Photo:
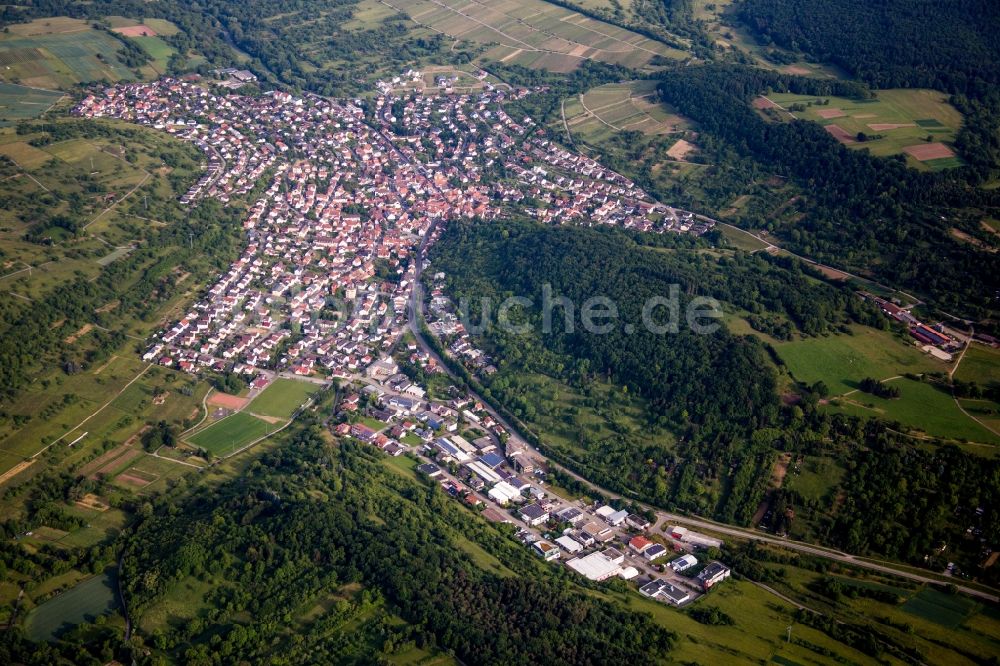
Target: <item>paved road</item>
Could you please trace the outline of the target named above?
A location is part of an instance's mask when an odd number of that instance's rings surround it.
[[[752,539],[810,555],[881,573],[889,574],[920,583],[945,583],[950,581],[897,568],[890,563],[882,563],[865,559],[833,549],[771,535],[748,529],[727,525],[699,516],[675,514],[655,508],[601,487],[569,469],[550,460],[529,444],[513,424],[473,391],[470,386],[470,394],[485,406],[486,411],[509,432],[512,439],[521,444],[533,458],[546,462],[549,467],[557,469],[597,492],[611,499],[623,499],[634,503],[656,515],[654,530],[666,523],[677,523],[741,539]],[[419,324],[423,316],[423,304],[419,288],[425,250],[437,223],[435,220],[418,248],[414,260],[414,287],[411,294],[409,318],[409,327],[421,349],[437,362],[454,379],[458,379],[449,367],[423,337]],[[984,591],[953,582],[962,593],[993,602],[1000,602],[1000,595]]]

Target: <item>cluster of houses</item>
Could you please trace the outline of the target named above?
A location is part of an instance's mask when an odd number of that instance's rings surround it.
[[[722,544],[717,540],[690,532],[685,533],[692,540],[678,541],[673,531],[669,532],[670,538],[657,537],[650,533],[651,524],[642,516],[605,505],[587,507],[572,503],[568,505],[556,500],[532,501],[517,510],[517,516],[525,526],[519,533],[520,538],[540,557],[549,561],[564,559],[568,568],[591,581],[599,582],[616,577],[626,580],[640,579],[640,592],[646,595],[678,605],[687,603],[730,575],[730,569],[719,562],[710,562],[691,576],[692,571],[700,566],[700,560],[691,552],[707,548],[706,544]],[[561,536],[546,539],[531,530],[546,527],[561,529]],[[688,551],[663,566],[658,563],[676,555],[678,551]],[[705,541],[696,544],[697,537]]]
[[[444,295],[444,284],[447,274],[439,271],[433,275],[430,286],[430,299],[428,308],[427,325],[432,335],[448,341],[446,353],[461,362],[469,372],[483,376],[490,376],[497,372],[492,357],[479,347],[476,339],[467,332],[454,309],[452,301]]]
[[[412,255],[435,221],[469,216],[488,220],[530,199],[535,216],[550,221],[616,225],[649,230],[665,229],[664,219],[677,219],[678,212],[655,202],[630,180],[592,160],[536,136],[531,119],[514,120],[504,111],[503,103],[528,95],[528,89],[489,89],[477,94],[381,96],[370,102],[332,100],[273,91],[257,96],[218,94],[196,77],[112,86],[84,98],[74,110],[81,116],[119,118],[161,129],[195,145],[208,157],[205,173],[180,200],[192,204],[207,196],[226,202],[249,193],[265,174],[272,178],[263,194],[252,204],[244,224],[248,242],[242,254],[186,315],[163,332],[146,351],[145,358],[190,372],[238,367],[251,376],[266,368],[304,375],[351,377],[362,372],[400,339],[413,282]],[[439,317],[437,334],[457,333],[451,352],[475,371],[489,375],[496,367],[455,323]],[[249,80],[242,71],[220,72],[238,81]]]
[[[415,153],[424,153],[431,164],[443,159],[460,160],[470,168],[496,170],[506,176],[493,183],[492,197],[506,205],[532,204],[524,211],[540,220],[556,223],[609,224],[649,232],[676,231],[700,235],[712,227],[713,222],[696,220],[692,213],[673,209],[655,201],[631,180],[590,158],[562,147],[529,131],[535,124],[529,117],[516,122],[500,106],[508,98],[519,98],[528,93],[524,88],[509,92],[491,89],[479,95],[412,96],[408,98],[387,98],[378,106],[380,118],[387,127],[405,128],[404,145]]]
[[[209,158],[205,174],[181,200],[188,204],[208,196],[226,202],[249,193],[266,174],[271,178],[243,222],[247,243],[241,255],[188,312],[156,337],[143,358],[189,372],[233,370],[263,383],[276,370],[307,376],[347,378],[355,388],[338,403],[343,419],[334,429],[336,434],[366,442],[393,456],[409,452],[424,460],[419,470],[438,479],[447,492],[472,504],[489,504],[483,515],[492,520],[519,523],[528,532],[525,541],[544,559],[562,559],[570,569],[593,580],[669,572],[670,580],[657,577],[643,585],[643,594],[678,604],[723,579],[729,570],[714,562],[689,579],[684,574],[698,563],[683,558],[662,566],[673,550],[704,549],[720,542],[673,527],[668,540],[650,537],[645,518],[609,506],[583,507],[567,503],[545,492],[545,462],[504,429],[483,405],[456,391],[449,400],[429,400],[426,388],[400,371],[403,360],[430,373],[441,371],[429,355],[402,339],[415,280],[412,258],[419,244],[433,242],[437,220],[476,217],[488,221],[517,206],[550,223],[609,224],[650,231],[704,232],[691,215],[657,203],[630,180],[592,160],[545,140],[528,117],[517,121],[504,112],[503,103],[529,94],[525,88],[505,92],[491,87],[476,95],[382,95],[369,102],[332,100],[273,91],[259,96],[219,95],[198,81],[165,78],[157,82],[117,85],[86,97],[75,110],[81,116],[120,118],[166,131],[197,146]],[[436,274],[431,297],[431,328],[436,335],[449,337],[448,352],[476,373],[491,374],[496,368],[459,323],[443,295],[444,274]],[[239,71],[224,74],[240,82]]]

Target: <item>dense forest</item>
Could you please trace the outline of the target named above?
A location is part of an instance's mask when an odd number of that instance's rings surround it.
[[[925,454],[894,426],[820,411],[818,404],[826,388],[799,386],[800,401],[792,407],[779,406],[769,350],[752,338],[731,335],[723,329],[709,335],[625,332],[622,324],[606,334],[588,334],[578,326],[567,332],[563,306],[552,308],[551,332],[543,332],[542,287],[550,284],[553,301],[561,295],[578,305],[593,295],[605,295],[618,305],[619,322],[636,322],[644,299],[680,284],[684,302],[700,294],[791,327],[797,335],[824,334],[852,321],[884,325],[850,290],[815,280],[798,261],[737,252],[719,258],[705,252],[703,242],[680,236],[651,239],[614,230],[543,226],[528,222],[506,221],[499,224],[452,224],[432,252],[434,270],[446,272],[447,294],[469,308],[468,324],[478,324],[481,297],[527,296],[535,302],[521,313],[531,332],[512,334],[491,326],[479,336],[496,356],[499,372],[484,383],[483,391],[528,425],[527,433],[547,454],[602,485],[668,508],[685,509],[731,522],[747,523],[762,501],[774,456],[779,451],[831,456],[843,461],[847,471],[842,484],[831,483],[830,503],[807,501],[795,492],[779,493],[772,500],[810,520],[816,539],[855,552],[899,558],[917,565],[938,545],[949,544],[948,557],[981,576],[982,549],[1000,538],[992,500],[1000,491],[997,465],[949,446]],[[642,395],[646,401],[649,434],[667,430],[677,436],[649,439],[625,427],[611,436],[595,439],[582,427],[572,451],[530,431],[548,401],[522,378],[536,373],[554,377],[578,390],[596,415],[617,409],[591,390],[593,383],[611,381],[620,391]],[[970,524],[978,538],[965,538]],[[919,502],[907,501],[916,492]]]
[[[914,447],[877,423],[865,425],[864,446],[852,456],[851,469],[843,485],[844,505],[837,510],[831,526],[832,541],[850,552],[871,552],[917,564],[921,563],[929,549],[938,555],[936,567],[961,558],[977,564],[985,558],[988,546],[1000,541],[1000,463],[969,455],[950,445],[928,452]],[[845,429],[841,436],[857,435]],[[949,552],[938,551],[945,545]]]
[[[632,613],[543,575],[529,552],[446,499],[434,485],[423,487],[388,470],[375,449],[345,442],[333,448],[316,427],[305,424],[290,441],[253,464],[247,476],[213,489],[203,488],[178,501],[161,499],[127,541],[123,573],[130,612],[137,621],[185,579],[212,579],[211,610],[179,627],[163,627],[155,636],[142,636],[149,644],[188,663],[233,663],[281,658],[289,663],[359,663],[380,652],[392,654],[413,645],[450,652],[468,663],[495,664],[594,664],[619,663],[664,654],[675,639],[644,615]],[[519,569],[520,575],[513,578],[482,570],[454,541],[468,538]],[[363,599],[370,605],[380,599],[405,623],[381,623],[374,632],[365,617],[351,611]],[[363,589],[353,600],[347,592],[333,610],[312,621],[292,621],[333,591]],[[342,629],[353,622],[358,635]]]
[[[859,79],[879,88],[902,87],[928,87],[956,93],[973,93],[978,89],[1000,83],[1000,17],[995,4],[989,0],[957,0],[946,3],[924,0],[741,0],[738,8],[740,17],[757,32],[780,46],[811,54],[822,61],[831,62],[855,74]]]
[[[1000,203],[996,193],[975,187],[954,172],[924,173],[907,168],[901,161],[874,157],[865,152],[846,149],[814,122],[777,123],[765,121],[748,106],[752,98],[770,90],[819,95],[863,96],[870,93],[855,83],[793,77],[742,66],[712,65],[674,70],[663,75],[658,87],[663,98],[695,121],[707,132],[801,186],[806,191],[807,215],[792,227],[777,229],[793,249],[818,260],[876,276],[932,297],[935,305],[978,318],[987,317],[1000,284],[1000,266],[996,255],[956,241],[948,234],[948,226],[975,226],[979,222],[966,220],[962,210],[971,207],[995,209]]]
[[[720,257],[705,253],[702,243],[683,236],[656,237],[656,246],[644,246],[627,234],[611,230],[546,226],[510,221],[499,224],[451,224],[433,252],[434,269],[446,272],[450,295],[471,304],[470,324],[478,324],[480,299],[518,295],[535,300],[523,314],[533,325],[527,334],[512,334],[493,326],[484,333],[500,360],[501,372],[488,389],[523,418],[534,409],[511,375],[540,372],[582,388],[601,377],[646,398],[651,427],[665,427],[680,435],[680,445],[639,447],[627,436],[588,443],[586,459],[576,459],[589,476],[610,487],[639,493],[660,504],[683,506],[740,522],[748,521],[759,499],[761,477],[769,467],[774,427],[783,422],[769,352],[755,337],[731,335],[723,326],[711,334],[698,334],[681,321],[678,331],[666,334],[646,330],[641,311],[650,298],[668,296],[677,285],[680,312],[697,296],[711,297],[766,319],[781,321],[804,336],[834,330],[853,320],[879,324],[882,318],[846,290],[814,280],[798,262],[741,253]],[[606,297],[616,304],[620,323],[605,334],[592,334],[581,328],[578,310],[570,332],[564,307],[552,308],[550,331],[545,331],[541,296],[547,284],[554,298],[566,298],[578,308],[592,296]],[[692,485],[705,478],[726,478],[725,488],[708,508],[689,495]]]

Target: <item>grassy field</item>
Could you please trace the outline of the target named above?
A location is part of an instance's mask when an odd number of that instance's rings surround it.
[[[96,617],[110,612],[117,607],[116,580],[113,570],[108,570],[103,574],[95,576],[47,601],[32,611],[26,620],[26,634],[32,640],[52,640],[68,628],[85,621],[93,621]]]
[[[637,34],[540,0],[499,0],[495,2],[448,0],[438,3],[427,0],[391,0],[386,3],[405,13],[418,24],[425,25],[457,39],[480,44],[499,44],[485,54],[484,59],[561,72],[571,71],[587,58],[637,68],[646,67],[654,56],[679,59],[687,55],[683,52]]]
[[[265,388],[263,392],[254,399],[247,408],[251,413],[287,419],[314,393],[320,388],[316,385],[308,382],[290,379],[278,378]]]
[[[375,0],[361,0],[354,7],[352,19],[341,25],[344,30],[354,31],[358,31],[370,29],[377,27],[386,19],[396,14],[395,10]]]
[[[889,89],[878,91],[876,100],[854,100],[836,97],[822,98],[827,104],[816,105],[817,97],[783,93],[768,95],[769,99],[786,109],[797,104],[806,105],[805,110],[789,112],[796,118],[810,120],[826,126],[837,126],[853,137],[861,132],[869,136],[880,135],[879,139],[850,143],[850,147],[869,149],[874,155],[886,156],[904,153],[905,148],[927,144],[927,138],[950,145],[962,123],[961,114],[948,103],[946,94],[932,90],[920,89]],[[953,157],[920,161],[907,155],[908,164],[914,167],[936,169],[960,165],[961,161]]]
[[[978,344],[972,344],[965,354],[954,377],[967,382],[975,382],[983,388],[1000,384],[1000,350]]]
[[[768,244],[762,241],[745,231],[729,225],[720,225],[719,228],[722,234],[727,240],[732,247],[749,252],[755,252],[767,248]]]
[[[238,412],[212,424],[187,438],[190,443],[219,456],[227,455],[268,434],[278,428],[281,424],[270,424],[245,412]]]
[[[870,623],[878,617],[877,628],[899,644],[919,651],[923,662],[929,664],[976,663],[995,654],[997,642],[1000,637],[1000,626],[995,609],[962,596],[954,596],[927,586],[915,586],[887,576],[835,568],[830,572],[822,573],[783,564],[766,564],[767,568],[779,573],[777,582],[771,583],[778,591],[824,614],[847,622]],[[903,603],[889,603],[868,598],[843,596],[835,600],[817,593],[810,585],[818,579],[832,577],[853,587],[891,591]],[[793,627],[793,638],[799,626]]]
[[[107,31],[94,29],[90,23],[82,20],[63,18],[37,19],[0,35],[0,78],[7,82],[48,89],[66,88],[78,83],[101,81],[113,82],[136,77],[122,62],[116,53],[124,47],[117,38]]]
[[[876,416],[886,420],[896,421],[936,437],[959,439],[985,444],[1000,445],[1000,437],[993,433],[961,412],[947,389],[929,383],[902,378],[891,381],[891,385],[900,388],[900,398],[887,400],[860,391],[841,399],[835,409],[861,416]]]
[[[976,609],[976,603],[965,597],[950,595],[932,588],[924,588],[919,593],[908,600],[901,608],[906,612],[953,630],[961,625]]]
[[[660,602],[647,599],[635,591],[624,593],[599,593],[617,601],[631,610],[649,613],[657,623],[678,634],[680,638],[677,646],[669,655],[672,662],[707,664],[730,663],[768,663],[776,657],[782,657],[799,664],[828,663],[835,661],[858,664],[877,664],[874,658],[837,642],[819,631],[800,625],[795,626],[796,635],[815,648],[784,641],[786,627],[793,622],[794,607],[747,581],[729,580],[717,587],[705,598],[697,602],[699,607],[714,607],[738,620],[734,626],[709,626],[698,623],[685,613]],[[830,651],[826,656],[814,652],[816,648]]]
[[[785,478],[782,487],[796,491],[808,500],[819,501],[825,499],[830,489],[839,484],[847,472],[837,459],[821,456],[807,456],[798,470],[790,469]]]
[[[170,57],[177,51],[158,36],[136,36],[128,38],[139,44],[150,56],[153,59],[151,65],[154,70],[159,74],[164,74],[167,69],[167,64]]]
[[[966,352],[955,374],[955,379],[967,382],[974,382],[982,389],[1000,386],[1000,350],[974,343]],[[964,399],[960,401],[964,409],[977,419],[995,431],[1000,432],[1000,403],[985,398],[981,399]]]
[[[890,333],[855,325],[852,329],[853,335],[836,335],[808,338],[777,344],[777,351],[793,376],[799,381],[809,384],[822,380],[828,386],[831,395],[838,395],[857,389],[860,381],[868,376],[880,380],[906,373],[921,373],[948,370],[946,365],[919,351],[916,347],[901,340]]]

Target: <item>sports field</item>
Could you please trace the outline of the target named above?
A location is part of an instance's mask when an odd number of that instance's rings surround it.
[[[192,436],[188,437],[187,441],[216,455],[227,455],[268,434],[279,428],[283,424],[271,424],[245,412],[237,412],[199,431]]]
[[[311,395],[317,391],[318,387],[312,383],[290,379],[279,378],[274,381],[258,396],[250,403],[248,410],[255,414],[283,418],[289,418]]]
[[[103,574],[92,577],[47,601],[31,612],[26,621],[26,633],[31,640],[53,640],[63,631],[85,621],[91,622],[97,617],[113,611],[117,606],[117,598],[115,590],[116,580],[112,569]]]
[[[961,114],[947,102],[947,95],[938,91],[923,89],[889,89],[878,91],[875,100],[852,100],[847,98],[806,96],[787,93],[776,93],[766,97],[796,118],[810,120],[820,123],[841,142],[854,148],[865,148],[880,156],[907,154],[907,163],[914,167],[933,170],[957,166],[962,163],[954,154],[950,147],[962,122]],[[856,138],[859,133],[882,138],[860,142]],[[803,105],[805,110],[792,110],[792,105]],[[826,103],[816,104],[821,99]]]
[[[80,82],[106,81],[110,82],[135,78],[131,70],[122,63],[117,54],[123,45],[108,32],[94,29],[89,23],[81,20],[61,18],[57,19],[42,19],[20,26],[18,30],[0,34],[0,78],[7,82],[48,89],[66,88]]]
[[[481,44],[500,44],[486,53],[484,59],[561,72],[571,71],[587,58],[637,68],[646,67],[655,56],[676,59],[687,57],[685,53],[635,33],[540,0],[387,0],[388,5],[406,14],[417,23],[455,38]]]
[[[584,94],[564,101],[566,121],[571,133],[592,141],[619,131],[639,131],[649,135],[663,135],[681,131],[692,127],[689,121],[656,100],[656,81],[641,80],[624,83],[609,84],[591,89]]]

